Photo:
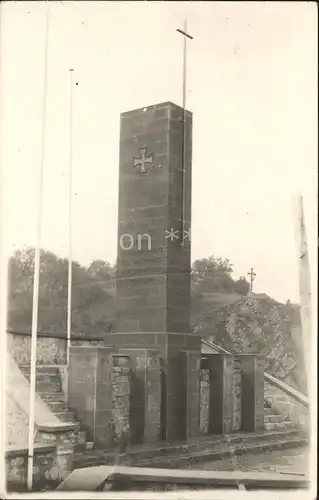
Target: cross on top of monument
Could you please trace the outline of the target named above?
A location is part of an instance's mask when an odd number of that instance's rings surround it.
[[[135,167],[139,166],[141,167],[140,171],[141,173],[145,173],[147,170],[148,169],[144,166],[147,164],[152,164],[153,160],[153,158],[152,154],[148,155],[147,154],[147,148],[141,148],[140,151],[141,157],[139,158],[134,158],[133,162],[133,166]]]

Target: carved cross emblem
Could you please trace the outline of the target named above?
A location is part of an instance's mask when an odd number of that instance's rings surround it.
[[[152,164],[153,160],[153,158],[152,154],[148,155],[147,154],[147,149],[145,148],[141,149],[140,148],[140,153],[141,157],[139,158],[134,158],[133,163],[133,167],[137,167],[139,166],[141,167],[140,170],[141,173],[145,173],[147,171],[146,164]]]

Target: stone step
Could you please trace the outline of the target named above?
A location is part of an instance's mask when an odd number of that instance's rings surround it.
[[[42,398],[48,405],[54,414],[55,413],[67,411],[68,411],[66,403],[63,401],[59,401],[45,400]]]
[[[252,453],[256,454],[268,451],[282,449],[289,449],[304,446],[308,444],[307,440],[304,438],[294,438],[296,439],[279,440],[268,442],[250,444],[243,447],[237,445],[231,450],[227,450],[226,447],[214,450],[213,452],[204,452],[196,454],[189,454],[179,457],[158,459],[139,461],[138,466],[150,467],[173,468],[183,467],[186,463],[189,465],[208,460],[210,461],[219,460],[227,457],[245,454],[246,453]]]
[[[75,417],[73,412],[66,410],[67,411],[57,412],[55,413],[56,417],[60,419],[60,420],[64,422],[68,422],[75,423],[76,421]]]
[[[296,429],[296,425],[294,422],[288,421],[284,421],[282,422],[269,422],[264,424],[265,430],[273,431],[278,430],[289,430]]]
[[[211,450],[220,449],[225,446],[227,450],[232,450],[236,446],[244,449],[248,446],[256,444],[262,445],[264,443],[295,439],[299,438],[299,431],[295,429],[291,430],[277,431],[254,433],[246,433],[234,434],[227,436],[218,435],[214,436],[210,435],[205,436],[205,439],[196,439],[187,443],[180,443],[169,445],[165,443],[150,445],[134,446],[128,450],[125,454],[130,463],[139,465],[141,460],[151,460],[155,457],[160,460],[166,457],[177,458],[188,454],[195,455]],[[95,449],[93,454],[83,451],[84,447],[75,449],[76,453],[82,451],[82,454],[76,455],[75,462],[81,464],[83,459],[94,460],[93,465],[106,465],[113,464],[118,458],[118,452],[115,453],[108,450]],[[83,465],[75,465],[80,467]]]
[[[43,401],[48,402],[61,402],[65,403],[65,397],[63,393],[61,392],[40,392],[39,395]]]
[[[61,391],[62,387],[61,382],[61,378],[59,373],[50,374],[42,373],[37,373],[36,376],[36,388],[37,392],[49,392],[51,388],[54,392],[58,391],[56,390]],[[28,381],[30,381],[30,377],[29,374],[24,374]]]
[[[196,463],[201,461],[216,460],[245,453],[259,453],[268,450],[276,449],[293,448],[308,445],[308,440],[302,437],[295,431],[286,431],[284,432],[278,432],[250,435],[244,441],[235,443],[228,443],[227,439],[217,440],[213,443],[204,441],[198,443],[198,448],[188,445],[164,446],[161,448],[156,446],[142,447],[134,447],[120,457],[117,452],[109,452],[97,449],[93,451],[83,451],[79,452],[74,455],[74,468],[78,468],[102,465],[112,465],[116,463],[123,465],[153,467],[175,468],[182,467],[186,464]]]
[[[36,370],[36,375],[38,376],[42,374],[45,375],[59,375],[60,373],[59,369],[57,365],[47,365],[41,366],[37,365]],[[20,368],[22,372],[25,376],[30,376],[30,365],[21,365]]]
[[[285,416],[278,414],[265,414],[264,417],[264,423],[280,423],[285,421],[286,420]]]
[[[264,409],[264,414],[268,414],[272,415],[276,414],[276,415],[280,414],[277,409],[266,407]]]
[[[44,382],[40,380],[37,380],[36,385],[36,390],[40,395],[44,393],[50,393],[48,392],[55,393],[62,393],[62,389],[61,384],[54,383]]]

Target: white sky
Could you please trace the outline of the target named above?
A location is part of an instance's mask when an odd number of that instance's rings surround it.
[[[181,105],[182,39],[176,30],[187,19],[188,29],[195,38],[189,45],[187,107],[194,113],[193,173],[192,260],[213,254],[229,258],[234,265],[235,276],[246,275],[252,265],[257,273],[255,291],[267,293],[280,300],[298,300],[298,271],[290,195],[300,189],[306,197],[308,232],[316,251],[317,81],[317,15],[315,3],[263,2],[195,3],[173,2],[78,2],[72,3],[50,2],[48,90],[42,246],[62,256],[67,256],[68,230],[68,160],[69,150],[68,127],[68,67],[75,67],[74,108],[74,207],[73,248],[74,258],[84,265],[97,257],[114,263],[116,256],[118,175],[119,116],[121,112],[169,100]],[[45,2],[24,2],[1,3],[2,159],[5,249],[9,254],[16,248],[35,244],[37,203],[41,142],[41,115],[43,91]]]

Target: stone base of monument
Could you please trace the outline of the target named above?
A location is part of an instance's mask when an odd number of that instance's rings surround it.
[[[130,440],[132,444],[153,443],[161,441],[183,441],[199,436],[200,400],[200,338],[194,335],[178,334],[125,334],[115,333],[111,340],[117,356],[125,356],[130,359]],[[143,344],[143,347],[137,347],[137,341]]]

